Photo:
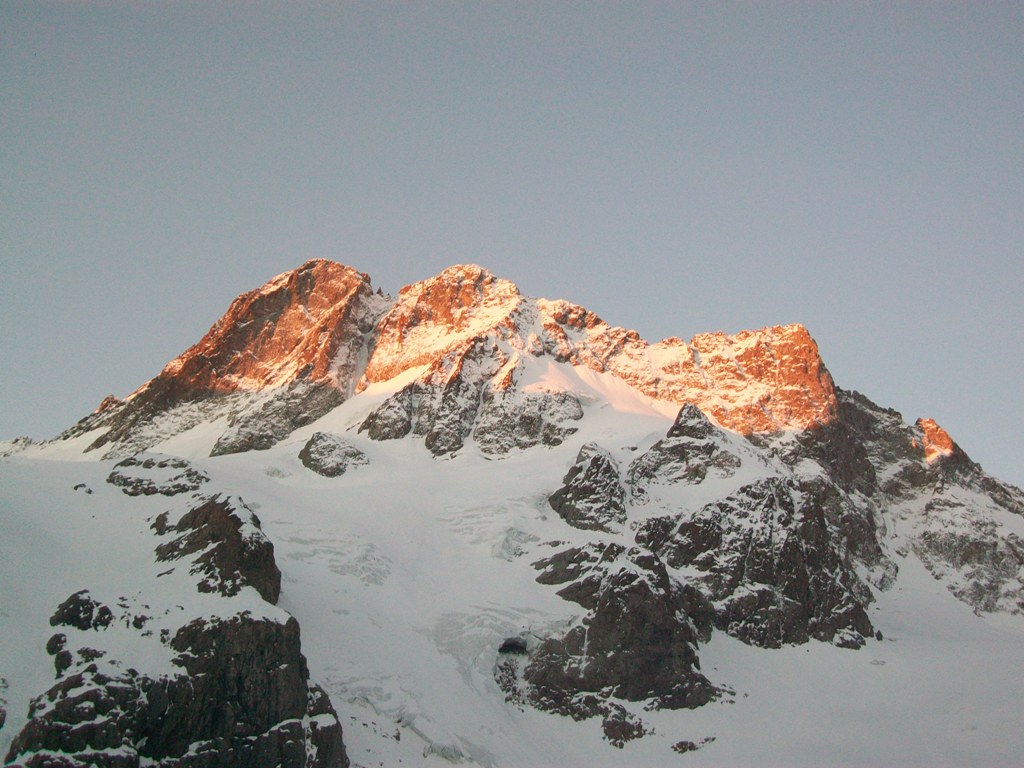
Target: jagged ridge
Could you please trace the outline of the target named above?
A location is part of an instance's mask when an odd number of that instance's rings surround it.
[[[169,363],[162,372],[123,401],[110,398],[62,438],[92,433],[90,447],[116,457],[151,447],[198,424],[226,417],[230,426],[211,449],[212,455],[271,447],[295,429],[313,421],[368,387],[419,371],[413,379],[365,420],[361,428],[375,439],[393,439],[410,433],[424,437],[428,448],[438,456],[458,451],[471,436],[491,455],[539,444],[556,445],[573,432],[582,412],[575,394],[536,384],[546,360],[620,380],[642,396],[671,407],[693,402],[722,425],[745,434],[807,427],[830,422],[835,416],[835,390],[813,340],[801,325],[781,326],[735,334],[699,334],[689,344],[675,337],[651,345],[634,332],[613,327],[583,308],[565,301],[524,298],[514,284],[474,265],[451,267],[435,277],[403,288],[395,301],[373,292],[368,275],[329,261],[311,261],[238,298],[202,340]]]

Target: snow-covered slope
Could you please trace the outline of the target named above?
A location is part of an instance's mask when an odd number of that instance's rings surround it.
[[[1024,691],[1024,493],[985,475],[933,421],[906,424],[900,415],[835,387],[806,329],[796,326],[649,344],[569,303],[532,299],[478,267],[455,267],[390,299],[373,293],[365,276],[327,262],[312,262],[239,299],[205,339],[126,401],[112,401],[49,444],[9,443],[0,454],[0,709],[0,753],[27,765],[383,765],[464,763],[491,766],[594,765],[1014,765],[1024,749],[1020,699]]]

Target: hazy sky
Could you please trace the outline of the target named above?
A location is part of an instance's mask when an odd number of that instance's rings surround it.
[[[837,383],[914,418],[931,415],[988,471],[1024,486],[1024,3],[651,3],[643,4],[538,3],[22,3],[0,3],[0,436],[50,437],[96,407],[106,393],[128,394],[201,336],[237,295],[311,258],[332,258],[366,272],[388,293],[455,263],[476,262],[517,283],[526,295],[570,299],[651,340],[799,321],[809,326]]]

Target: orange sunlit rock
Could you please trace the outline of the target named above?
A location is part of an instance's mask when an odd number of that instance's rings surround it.
[[[947,456],[953,453],[955,444],[950,435],[933,420],[934,419],[918,419],[916,425],[922,432],[925,459],[930,462],[942,456]]]
[[[350,386],[346,379],[356,364],[346,346],[361,334],[358,329],[360,318],[374,298],[368,276],[334,262],[318,260],[308,262],[298,269],[278,276],[260,288],[239,296],[202,339],[168,364],[157,378],[136,392],[136,397],[159,381],[180,390],[219,392],[261,389],[284,385],[296,380],[330,381],[342,387]]]
[[[525,358],[543,356],[618,378],[646,396],[676,406],[692,402],[724,427],[746,434],[791,429],[803,430],[831,421],[837,412],[834,384],[808,331],[801,325],[776,326],[729,335],[721,332],[700,334],[688,342],[673,337],[651,345],[632,330],[609,325],[594,313],[570,302],[524,298],[514,284],[474,265],[452,266],[433,278],[404,287],[395,301],[373,293],[368,276],[345,266],[320,259],[277,277],[260,288],[240,296],[204,337],[129,398],[167,406],[198,395],[273,388],[301,381],[331,384],[348,394],[422,366],[419,376],[442,385],[456,377],[484,377],[496,391],[514,388]]]

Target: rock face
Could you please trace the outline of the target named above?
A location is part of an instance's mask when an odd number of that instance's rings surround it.
[[[107,479],[108,483],[120,487],[125,494],[131,496],[160,494],[166,496],[171,496],[196,491],[209,480],[208,476],[196,469],[184,459],[153,454],[140,453],[126,458],[117,463]]]
[[[373,292],[368,277],[344,266],[323,260],[309,262],[296,270],[278,276],[260,288],[239,297],[201,340],[167,365],[161,373],[122,402],[107,398],[97,411],[64,434],[64,438],[102,429],[89,447],[115,455],[136,452],[208,420],[227,415],[232,427],[218,442],[214,453],[221,454],[269,447],[296,428],[322,415],[352,395],[368,354],[374,324],[387,305],[387,300]]]
[[[719,693],[700,671],[698,643],[717,629],[752,645],[771,648],[817,640],[857,649],[875,636],[867,609],[875,598],[864,574],[880,589],[889,586],[896,571],[879,542],[884,537],[867,499],[848,496],[841,487],[817,471],[802,477],[789,471],[785,462],[772,463],[759,447],[730,436],[693,405],[685,405],[666,434],[623,469],[609,450],[593,443],[584,445],[549,504],[570,527],[609,534],[634,529],[635,547],[598,539],[587,545],[569,547],[534,563],[540,584],[559,586],[558,595],[587,611],[562,632],[499,651],[494,677],[510,701],[583,719],[600,716],[606,733],[644,732],[643,721],[621,702],[645,702],[643,707],[700,707]],[[694,487],[723,483],[736,488],[715,501],[687,507]],[[735,477],[753,472],[762,477],[742,484]],[[808,454],[799,442],[788,461]],[[814,455],[831,456],[817,444],[810,449]]]
[[[1024,612],[1024,561],[1021,538],[1015,530],[1024,514],[1024,491],[990,478],[933,420],[920,420],[913,426],[905,425],[897,412],[878,407],[860,394],[840,391],[838,421],[820,434],[812,432],[803,440],[811,454],[824,458],[823,463],[844,479],[847,486],[867,495],[909,530],[909,546],[936,577],[944,582],[956,596],[979,611]]]
[[[534,652],[523,677],[531,685],[530,702],[544,709],[578,715],[579,693],[602,694],[630,701],[654,700],[655,706],[669,708],[696,707],[712,699],[716,690],[698,670],[696,619],[706,630],[706,608],[698,595],[672,582],[662,560],[647,550],[611,545],[569,549],[534,565],[543,571],[537,581],[547,584],[565,585],[557,594],[586,608],[588,613],[563,636],[547,639]]]
[[[572,717],[577,720],[600,716],[605,737],[620,749],[626,741],[641,737],[648,731],[641,718],[617,701],[643,702],[644,708],[693,708],[706,704],[720,693],[701,672],[697,652],[698,636],[710,632],[710,610],[701,595],[671,579],[663,562],[650,551],[611,544],[566,549],[533,565],[542,572],[537,578],[539,583],[562,586],[558,594],[588,610],[563,633],[550,636],[531,648],[525,641],[505,641],[495,668],[495,679],[509,701]]]
[[[298,381],[282,387],[260,405],[243,410],[232,418],[228,430],[218,439],[211,452],[213,456],[268,449],[297,429],[313,422],[346,400],[343,390],[323,381]]]
[[[692,580],[712,602],[716,627],[748,643],[765,647],[805,642],[812,637],[846,646],[860,646],[874,631],[865,609],[871,593],[837,552],[823,509],[813,502],[813,496],[798,486],[775,477],[742,487],[735,495],[674,518],[651,518],[637,532],[637,542],[662,556],[671,567],[696,569],[701,575]]]
[[[677,405],[692,403],[727,428],[747,434],[828,424],[836,415],[835,387],[806,329],[796,325],[729,334],[696,335],[689,344],[672,338],[651,346],[634,332],[610,326],[587,310],[566,302],[522,297],[515,285],[473,265],[454,266],[432,278],[403,288],[395,301],[373,292],[368,276],[334,262],[312,261],[238,298],[206,335],[125,400],[108,397],[96,411],[60,437],[67,439],[94,432],[89,448],[118,458],[152,447],[199,424],[225,418],[229,426],[212,447],[211,455],[268,449],[300,427],[313,422],[367,387],[418,371],[400,391],[364,419],[361,430],[374,439],[394,439],[410,434],[423,438],[427,448],[439,458],[457,452],[471,439],[490,457],[541,445],[556,446],[576,431],[584,409],[573,392],[535,383],[538,360],[546,359],[619,380],[648,398]]]
[[[634,496],[642,498],[646,495],[647,486],[652,483],[679,483],[698,484],[705,480],[709,474],[720,479],[732,476],[741,464],[740,458],[726,448],[723,431],[714,426],[695,405],[687,404],[680,411],[672,427],[664,438],[631,463],[628,470],[628,483]]]
[[[325,693],[309,683],[305,661],[299,650],[299,630],[294,618],[283,624],[240,615],[228,620],[200,621],[181,627],[168,644],[180,673],[169,677],[151,678],[134,671],[102,671],[96,662],[107,654],[87,647],[79,651],[77,665],[58,666],[58,683],[32,703],[31,719],[14,740],[6,759],[33,768],[48,766],[138,766],[150,761],[177,768],[211,768],[228,764],[265,767],[348,766],[339,723]]]
[[[175,535],[172,539],[156,546],[157,561],[165,562],[189,559],[190,573],[204,577],[197,584],[200,592],[217,592],[226,596],[233,596],[245,585],[254,587],[264,600],[275,605],[280,594],[281,574],[274,559],[273,545],[263,533],[258,518],[239,498],[214,496],[191,508],[173,525],[168,525],[166,512],[154,522],[154,528],[160,536]]]
[[[834,385],[807,330],[801,325],[777,326],[731,335],[716,333],[695,335],[689,343],[673,337],[651,345],[632,331],[611,327],[591,312],[563,301],[549,302],[540,299],[537,304],[541,328],[537,343],[554,358],[613,375],[649,397],[681,406],[692,402],[726,428],[746,434],[787,429],[805,429],[830,422],[835,417],[836,403]]]
[[[49,623],[60,630],[47,641],[46,649],[54,658],[56,683],[32,701],[27,722],[14,739],[5,760],[30,768],[96,766],[116,768],[155,764],[177,768],[215,768],[226,765],[299,768],[341,768],[349,765],[338,718],[325,692],[310,681],[296,620],[272,606],[280,594],[281,575],[270,544],[253,512],[237,496],[175,496],[188,509],[171,525],[171,511],[161,513],[153,522],[156,562],[172,566],[158,576],[173,579],[179,562],[199,592],[209,596],[202,611],[214,614],[189,619],[182,605],[141,603],[138,595],[105,604],[83,588],[59,604]],[[129,461],[122,470],[185,471],[191,467],[149,456]],[[241,610],[233,602],[245,587],[256,591]],[[171,600],[189,602],[180,592]]]
[[[564,486],[549,497],[549,504],[565,521],[576,528],[605,531],[625,523],[625,489],[620,480],[620,472],[617,462],[609,453],[594,443],[588,443],[581,448],[575,462],[563,479]]]

